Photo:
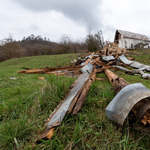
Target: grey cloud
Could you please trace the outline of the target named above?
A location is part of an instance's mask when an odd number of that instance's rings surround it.
[[[104,32],[110,31],[108,32],[113,32],[117,29],[112,25],[108,24],[106,24],[104,28]]]
[[[31,29],[35,30],[39,30],[41,28],[39,26],[35,24],[31,24],[30,27]]]
[[[64,15],[65,16],[71,19],[81,25],[83,25],[87,28],[91,26],[93,30],[100,30],[102,27],[101,21],[102,15],[102,13],[99,8],[102,3],[102,0],[31,0],[13,0],[17,2],[25,8],[31,11],[39,12],[39,11],[43,12],[48,11],[55,11],[63,13]]]
[[[114,40],[115,33],[116,29],[113,25],[108,24],[107,23],[103,29],[104,39],[104,40],[108,40],[109,38],[109,41],[113,42]],[[106,36],[107,34],[107,38],[105,38]]]

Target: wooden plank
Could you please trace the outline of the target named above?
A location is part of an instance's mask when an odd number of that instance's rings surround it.
[[[20,71],[17,73],[31,74],[37,74],[35,73],[39,74],[42,74],[47,72],[60,71],[69,70],[70,71],[74,70],[78,70],[82,68],[84,66],[64,66],[62,67],[57,67],[51,68],[45,67],[47,68],[33,69]]]
[[[77,114],[81,108],[83,104],[86,99],[89,92],[90,88],[92,84],[93,81],[94,83],[96,76],[96,70],[94,70],[90,78],[84,87],[83,91],[82,91],[80,96],[78,100],[77,101],[77,102],[73,111],[73,115]]]

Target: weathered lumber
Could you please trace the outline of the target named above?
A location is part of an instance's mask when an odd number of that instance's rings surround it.
[[[105,79],[97,77],[95,79],[100,81],[105,80]]]
[[[108,69],[103,70],[105,71],[105,73],[107,76],[109,80],[114,88],[115,92],[117,93],[123,88],[128,85],[130,84],[122,78],[116,75],[111,71]]]
[[[76,103],[81,96],[83,92],[83,91],[89,82],[90,78],[92,77],[93,73],[95,74],[96,73],[96,69],[94,69],[92,73],[91,71],[91,73],[88,80],[85,82],[83,86],[79,91],[76,96],[73,100],[68,110],[68,113],[72,113],[76,104]]]
[[[91,64],[93,65],[98,61],[100,60],[100,57],[98,57],[92,61]]]
[[[61,67],[47,68],[49,67],[37,69],[23,70],[18,72],[18,73],[31,74],[37,73],[38,74],[43,74],[48,72],[49,74],[49,72],[58,71],[68,70],[69,71],[74,70],[78,70],[82,68],[84,66],[75,66],[71,65],[73,66],[65,66]]]
[[[86,86],[87,80],[82,87],[78,92],[72,101],[72,102],[69,107],[67,113],[72,113],[72,112],[77,101],[81,93],[84,88],[85,84]]]
[[[81,93],[81,94],[78,99],[75,106],[73,111],[73,115],[77,114],[81,108],[84,102],[85,101],[89,91],[92,84],[93,81],[94,83],[96,76],[96,70],[94,70],[90,78],[86,84],[82,92]]]
[[[125,53],[126,53],[126,49],[118,47],[118,44],[112,43],[107,43],[104,47],[103,49],[96,53],[97,54],[103,56],[111,55],[115,56],[115,58],[119,57],[117,56]]]
[[[131,74],[129,75],[134,75],[134,72],[131,70],[125,68],[121,66],[115,65],[112,66],[118,69],[122,70],[126,73]]]
[[[91,58],[88,58],[85,63],[84,66],[88,64],[92,59],[94,54],[94,51],[91,55]]]
[[[74,70],[72,71],[58,71],[50,72],[46,72],[46,74],[53,74],[59,76],[63,76],[72,77],[76,77],[80,75],[82,73],[78,70]]]
[[[150,123],[150,102],[147,98],[148,93],[146,96],[144,93],[144,97],[146,98],[142,99],[132,106],[132,111],[136,117],[138,121],[139,120],[140,120],[142,124],[146,125],[146,124]],[[107,69],[105,69],[105,73],[107,76],[109,80],[113,86],[116,93],[117,93],[122,89],[128,85],[130,84],[122,78],[114,74],[114,73]],[[139,97],[141,96],[142,98],[142,92],[141,95],[137,96]],[[134,94],[134,90],[133,88],[133,92]],[[130,102],[131,104],[133,103],[131,102]],[[125,112],[125,109],[124,110]]]
[[[55,129],[51,129],[54,128],[55,128],[59,125],[60,125],[68,110],[68,109],[76,96],[77,96],[79,91],[83,88],[86,81],[88,80],[93,69],[93,66],[90,64],[89,64],[85,66],[81,69],[81,72],[84,73],[80,75],[75,82],[74,81],[73,87],[69,93],[64,101],[60,103],[57,107],[52,113],[49,118],[46,124],[45,123],[44,131],[40,134],[39,139],[35,142],[39,142],[41,138],[42,139],[47,139],[51,138],[53,133]]]

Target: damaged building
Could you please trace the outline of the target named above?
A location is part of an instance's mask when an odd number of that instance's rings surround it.
[[[120,30],[116,30],[114,41],[116,43],[117,43],[120,48],[132,49],[141,48],[149,48],[150,46],[150,37],[145,35],[135,33],[127,31]]]

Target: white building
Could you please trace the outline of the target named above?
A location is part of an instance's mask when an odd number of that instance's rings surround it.
[[[149,48],[150,46],[150,37],[149,37],[145,35],[134,33],[127,31],[120,30],[116,30],[114,41],[114,42],[119,44],[118,46],[121,48],[131,49],[140,48]]]

